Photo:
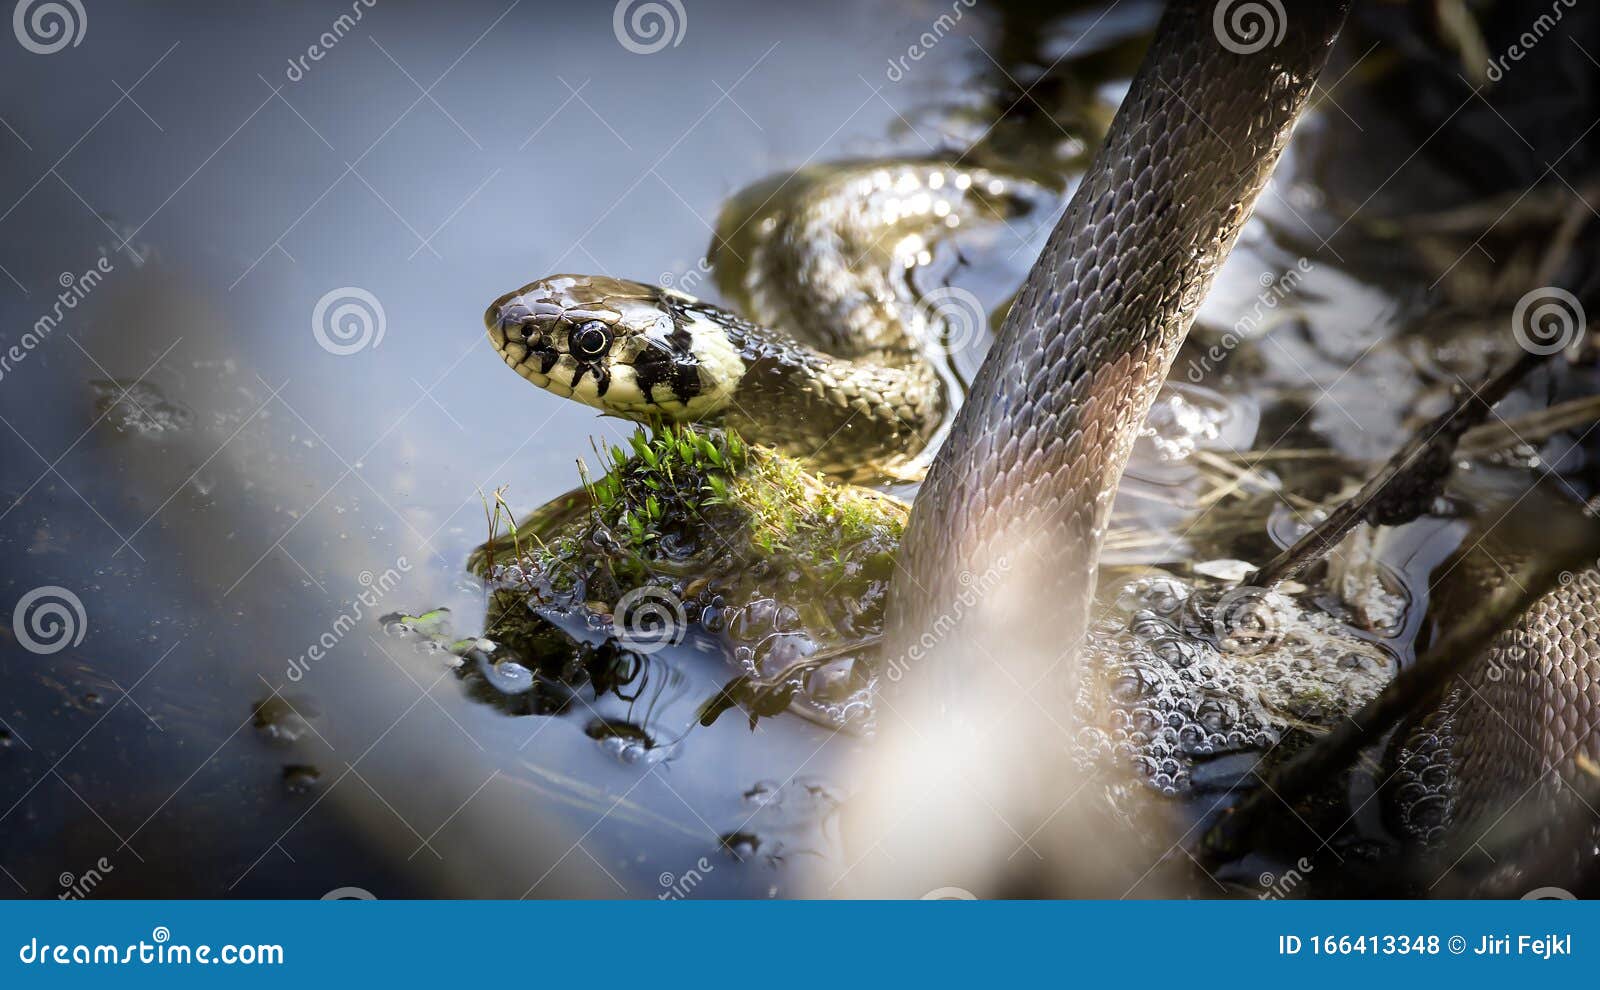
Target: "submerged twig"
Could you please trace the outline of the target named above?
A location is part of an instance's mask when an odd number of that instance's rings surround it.
[[[1479,457],[1505,450],[1517,445],[1539,443],[1560,432],[1593,423],[1600,418],[1600,396],[1584,396],[1498,422],[1484,423],[1466,432],[1461,439],[1457,452],[1466,457]]]
[[[1501,373],[1490,375],[1479,388],[1467,390],[1452,407],[1411,438],[1355,495],[1341,503],[1328,517],[1244,581],[1249,586],[1268,587],[1297,576],[1337,545],[1361,521],[1378,525],[1405,523],[1421,515],[1442,488],[1457,450],[1468,437],[1462,451],[1475,454],[1505,446],[1505,433],[1490,434],[1483,425],[1494,407],[1519,381],[1551,355],[1526,352]],[[1579,235],[1591,222],[1588,213],[1569,209],[1562,212],[1534,273],[1533,284],[1550,284],[1571,255]],[[1586,203],[1600,182],[1588,181],[1582,195],[1575,190],[1556,190],[1556,201],[1571,205],[1573,198]],[[1525,192],[1500,214],[1500,219],[1524,201]],[[1413,217],[1406,224],[1414,237],[1417,220]],[[1461,215],[1471,218],[1481,204]],[[1545,436],[1563,427],[1549,426]],[[1545,411],[1557,423],[1554,409]],[[1438,213],[1436,220],[1452,216]],[[1581,416],[1576,408],[1567,412]]]
[[[1524,353],[1505,370],[1488,378],[1478,389],[1467,388],[1455,404],[1416,434],[1351,497],[1342,502],[1321,522],[1244,581],[1247,586],[1268,587],[1298,576],[1340,542],[1360,521],[1380,525],[1408,522],[1425,512],[1445,484],[1461,436],[1491,415],[1492,407],[1548,355]]]
[[[1264,787],[1252,792],[1211,827],[1202,842],[1201,855],[1212,862],[1228,861],[1248,849],[1259,828],[1283,805],[1301,799],[1352,763],[1361,750],[1380,741],[1382,737],[1482,654],[1485,645],[1520,618],[1530,605],[1555,585],[1561,573],[1587,568],[1600,552],[1600,528],[1586,523],[1562,526],[1547,513],[1540,517],[1541,538],[1560,550],[1530,564],[1524,580],[1509,580],[1486,589],[1478,607],[1459,617],[1418,661],[1403,671],[1369,703],[1263,779]]]
[[[724,713],[735,707],[741,707],[747,712],[751,728],[755,727],[759,718],[777,715],[787,711],[800,686],[799,679],[837,657],[880,644],[883,636],[875,634],[854,641],[825,648],[788,665],[775,674],[767,677],[742,675],[731,680],[721,687],[718,692],[702,704],[697,715],[699,725],[710,726]]]

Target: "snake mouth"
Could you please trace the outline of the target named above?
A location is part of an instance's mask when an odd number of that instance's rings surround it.
[[[484,322],[489,339],[497,352],[503,352],[506,339],[502,318],[502,308],[499,302],[489,305],[484,314]]]
[[[552,335],[538,327],[534,310],[514,297],[500,299],[489,306],[484,315],[485,328],[491,344],[507,365],[535,386],[554,392],[564,397],[583,399],[575,394],[573,387],[554,378],[551,373],[565,355],[549,340]]]
[[[499,354],[511,364],[510,343],[526,345],[524,327],[531,314],[526,307],[505,304],[502,300],[489,305],[484,314],[484,325],[492,345]]]

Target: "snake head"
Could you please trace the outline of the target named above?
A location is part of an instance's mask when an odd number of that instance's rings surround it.
[[[644,284],[600,276],[554,275],[529,284],[496,300],[484,314],[488,336],[502,359],[520,375],[541,388],[622,417],[642,421],[656,419],[695,420],[725,407],[746,367],[725,328],[703,314],[709,308],[687,296]]]

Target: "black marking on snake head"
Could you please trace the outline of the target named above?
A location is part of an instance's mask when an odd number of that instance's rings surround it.
[[[701,378],[699,361],[693,350],[693,334],[689,328],[694,320],[693,311],[681,300],[670,297],[662,299],[662,308],[671,318],[673,327],[665,342],[650,341],[632,360],[638,384],[644,395],[653,402],[653,386],[665,384],[679,402],[686,403],[702,393],[704,388]]]
[[[610,369],[603,365],[595,364],[579,363],[572,377],[571,387],[575,391],[586,373],[592,375],[596,382],[597,394],[603,397],[608,391],[611,379]]]
[[[686,403],[703,392],[698,360],[690,348],[688,339],[678,340],[679,332],[674,332],[672,346],[648,346],[635,357],[633,365],[639,387],[647,397],[651,397],[655,385],[667,385],[677,400]]]
[[[539,373],[548,377],[551,371],[558,362],[561,354],[549,343],[542,341],[532,344],[529,348],[530,354],[539,357]]]

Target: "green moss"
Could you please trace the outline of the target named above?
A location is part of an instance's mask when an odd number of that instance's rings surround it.
[[[783,557],[810,570],[817,579],[830,584],[850,577],[850,564],[861,564],[859,550],[879,551],[896,547],[905,519],[904,505],[870,490],[824,483],[791,459],[770,452],[754,461],[735,478],[728,499],[748,512],[748,538],[757,552],[772,558]]]
[[[821,641],[859,634],[861,626],[879,621],[907,509],[904,503],[866,488],[825,483],[793,460],[765,447],[751,446],[730,431],[671,426],[650,434],[641,429],[624,445],[596,451],[604,472],[594,478],[580,465],[583,487],[550,503],[480,548],[470,564],[479,574],[520,575],[543,597],[600,608],[646,583],[663,587],[677,595],[696,617],[709,604],[724,612],[760,600],[780,601],[796,611],[804,628]],[[498,569],[515,562],[517,571]]]

